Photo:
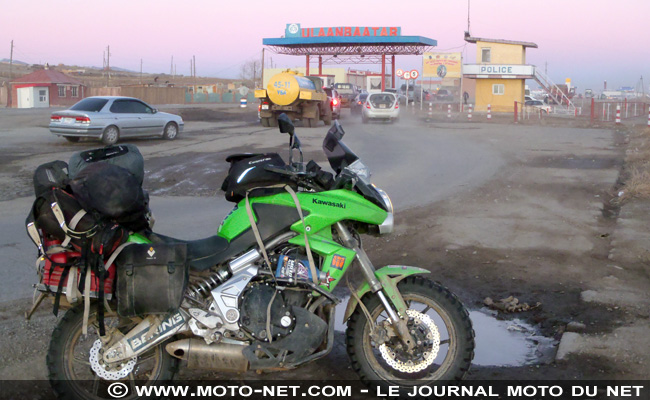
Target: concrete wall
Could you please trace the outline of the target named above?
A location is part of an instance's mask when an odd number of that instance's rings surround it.
[[[487,105],[490,104],[492,112],[514,112],[514,101],[523,102],[525,89],[524,80],[514,79],[476,79],[475,111],[487,111]],[[498,95],[492,94],[492,89],[494,84],[504,84],[504,91],[503,95]]]
[[[524,46],[520,45],[487,42],[477,41],[476,45],[477,53],[477,63],[482,64],[482,48],[491,48],[491,60],[488,64],[525,64],[525,50]]]

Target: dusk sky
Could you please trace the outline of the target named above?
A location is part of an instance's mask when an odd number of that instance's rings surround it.
[[[365,26],[400,26],[404,35],[422,36],[438,40],[438,51],[463,51],[469,63],[475,60],[475,45],[464,43],[463,33],[467,28],[467,0],[385,1],[308,1],[306,7],[300,7],[301,2],[192,0],[179,1],[113,0],[109,2],[23,0],[3,3],[0,30],[0,58],[9,58],[10,40],[14,40],[14,59],[30,63],[65,64],[102,67],[103,51],[110,45],[112,66],[139,71],[142,58],[145,72],[169,72],[173,55],[178,74],[189,74],[191,57],[196,55],[197,75],[230,78],[238,77],[241,64],[255,57],[261,57],[262,39],[282,37],[286,23],[299,23],[304,27]],[[646,92],[650,83],[650,46],[645,42],[650,40],[650,0],[553,0],[535,1],[509,0],[471,0],[471,32],[472,36],[535,42],[540,48],[527,50],[527,62],[543,69],[548,62],[547,73],[557,84],[568,78],[581,89],[590,88],[600,91],[606,79],[610,88],[636,85],[643,75]],[[396,66],[405,69],[421,69],[421,57],[399,55]],[[270,55],[278,66],[304,66],[304,58]],[[380,66],[364,66],[370,68],[379,72]]]

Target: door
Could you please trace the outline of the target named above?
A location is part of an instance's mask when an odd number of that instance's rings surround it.
[[[134,100],[130,100],[131,104],[131,108],[137,115],[139,119],[138,123],[141,129],[142,134],[162,134],[164,119],[159,114],[155,113],[151,107],[140,101]]]
[[[131,101],[126,99],[118,99],[113,102],[109,109],[113,122],[111,122],[119,127],[121,137],[134,136],[139,134],[141,128],[140,123],[141,121],[137,114],[135,114],[131,108]]]
[[[33,107],[40,108],[44,108],[49,107],[49,87],[34,87],[33,99],[34,101]]]
[[[26,87],[24,88],[18,88],[17,90],[18,104],[18,108],[33,108],[33,87]]]

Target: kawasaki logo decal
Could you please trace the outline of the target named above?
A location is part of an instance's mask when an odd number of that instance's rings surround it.
[[[312,201],[313,204],[323,205],[335,207],[344,209],[346,208],[346,204],[345,203],[337,202],[326,201],[313,198]]]

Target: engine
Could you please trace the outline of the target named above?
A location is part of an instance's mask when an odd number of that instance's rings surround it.
[[[287,303],[283,291],[277,291],[267,283],[255,282],[246,289],[241,298],[240,309],[241,312],[240,323],[241,328],[255,338],[264,341],[268,341],[267,320],[270,305],[270,315],[269,324],[270,332],[274,340],[286,336],[292,332],[295,325],[295,317],[291,305]]]

